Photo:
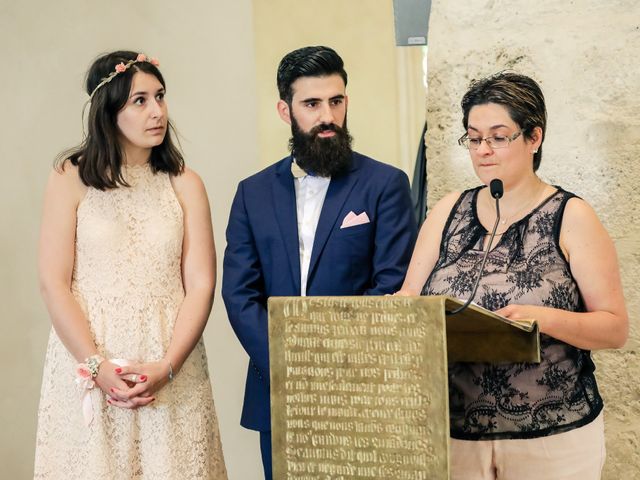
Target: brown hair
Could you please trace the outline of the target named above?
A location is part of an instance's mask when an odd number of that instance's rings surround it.
[[[547,117],[544,96],[537,82],[529,77],[511,72],[500,72],[489,77],[472,81],[461,102],[463,113],[463,124],[465,131],[468,127],[468,119],[471,108],[478,105],[493,103],[499,104],[505,107],[509,113],[510,117],[521,129],[525,137],[531,140],[534,128],[539,126],[543,132],[542,141],[545,137]],[[536,171],[539,167],[542,155],[542,142],[533,158],[533,170]]]
[[[129,95],[134,74],[138,71],[154,75],[165,88],[165,82],[157,66],[147,61],[136,61],[125,71],[117,75],[110,81],[94,91],[104,78],[115,70],[116,65],[134,60],[138,57],[138,53],[131,51],[117,51],[100,56],[93,62],[87,74],[85,87],[87,92],[91,97],[87,123],[88,127],[87,135],[80,145],[64,151],[56,157],[55,166],[59,169],[64,169],[64,165],[67,160],[78,167],[79,176],[84,184],[101,190],[128,186],[122,175],[123,154],[119,140],[119,130],[117,124],[117,114],[125,105]],[[160,171],[179,176],[184,170],[184,159],[182,154],[173,142],[171,132],[176,132],[170,121],[162,144],[152,148],[149,162],[154,173]]]

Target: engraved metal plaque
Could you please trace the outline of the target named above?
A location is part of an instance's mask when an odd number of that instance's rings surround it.
[[[273,461],[274,478],[281,480],[346,480],[350,479],[439,480],[448,478],[448,443],[449,431],[446,340],[444,310],[444,297],[388,297],[284,297],[269,299],[269,319]]]

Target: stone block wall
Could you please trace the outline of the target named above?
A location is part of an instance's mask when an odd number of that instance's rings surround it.
[[[532,76],[540,83],[547,101],[548,125],[539,175],[546,181],[559,185],[581,196],[593,206],[616,243],[631,324],[629,341],[623,350],[595,352],[597,376],[604,399],[608,455],[603,478],[608,480],[640,478],[640,322],[640,294],[637,287],[640,277],[640,69],[637,56],[640,46],[640,4],[635,0],[578,0],[567,2],[551,0],[528,1],[470,0],[463,2],[433,0],[430,22],[428,62],[427,139],[429,206],[449,191],[471,187],[478,184],[466,151],[455,143],[462,133],[460,101],[470,81],[508,68]]]

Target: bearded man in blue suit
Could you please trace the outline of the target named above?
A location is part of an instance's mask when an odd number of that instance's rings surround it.
[[[271,479],[271,438],[268,327],[267,301],[270,296],[305,296],[380,295],[395,293],[402,284],[416,237],[416,228],[407,176],[400,170],[352,151],[347,125],[347,76],[341,57],[329,47],[305,47],[287,54],[278,66],[277,81],[280,98],[277,107],[282,120],[291,125],[292,135],[290,142],[291,155],[241,182],[233,202],[226,234],[227,242],[224,259],[222,293],[232,327],[250,358],[241,423],[246,428],[259,431],[262,456],[266,479]]]

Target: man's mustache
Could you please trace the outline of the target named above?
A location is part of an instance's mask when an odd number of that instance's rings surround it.
[[[343,131],[341,130],[343,129],[335,124],[331,123],[332,124],[321,124],[316,126],[312,128],[309,134],[311,137],[315,137],[317,134],[328,131],[339,132]]]

